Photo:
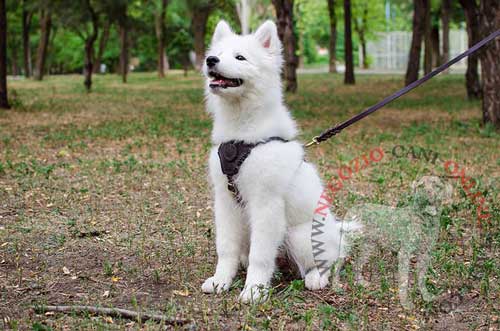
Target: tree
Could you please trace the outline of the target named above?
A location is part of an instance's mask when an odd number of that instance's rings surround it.
[[[61,21],[64,26],[71,30],[80,37],[84,44],[84,55],[83,53],[84,63],[83,69],[84,77],[84,85],[88,92],[90,91],[92,86],[92,77],[94,61],[94,44],[97,39],[99,31],[99,11],[105,3],[91,0],[60,0],[56,2],[57,6],[56,7]]]
[[[467,28],[468,40],[468,47],[471,47],[479,41],[479,8],[475,0],[458,0],[464,10]],[[478,54],[472,54],[467,58],[466,83],[467,94],[469,99],[476,99],[480,97],[481,93],[481,87],[478,70]]]
[[[422,43],[424,32],[424,18],[426,7],[428,6],[429,0],[414,0],[413,26],[412,27],[412,38],[406,74],[405,77],[405,85],[408,85],[418,79],[419,72],[420,66],[420,58]]]
[[[432,67],[436,67],[440,65],[442,58],[440,54],[440,42],[439,29],[439,25],[435,24],[433,24],[431,31],[431,35],[432,63]]]
[[[106,48],[109,38],[111,26],[111,21],[109,20],[105,20],[101,35],[99,39],[99,44],[97,53],[94,60],[93,72],[95,73],[99,73],[100,71],[101,62]]]
[[[351,16],[351,4],[350,0],[344,0],[344,25],[345,37],[344,41],[345,57],[345,67],[346,65],[344,80],[344,84],[355,84],[354,72],[353,51],[352,39]]]
[[[50,7],[47,3],[43,3],[40,9],[40,38],[37,51],[36,58],[36,63],[34,75],[34,79],[41,81],[44,75],[47,52],[52,26],[52,15]]]
[[[442,63],[448,62],[450,57],[449,50],[450,50],[449,43],[449,35],[450,27],[449,29],[450,18],[451,4],[451,0],[443,0],[442,3],[442,60],[441,58]]]
[[[24,74],[26,78],[31,77],[32,73],[31,51],[30,42],[30,34],[31,24],[34,10],[29,6],[28,0],[22,0],[22,34],[23,54]]]
[[[254,4],[254,0],[240,0],[236,3],[236,7],[238,15],[241,25],[241,30],[242,34],[249,34],[250,32],[250,28],[251,8]]]
[[[0,0],[0,108],[8,109],[10,107],[8,102],[7,83],[7,20],[5,0]]]
[[[294,29],[294,18],[293,14],[294,0],[272,0],[276,12],[278,35],[283,44],[285,65],[284,70],[284,78],[286,82],[286,91],[289,92],[295,93],[297,89],[297,80],[296,71],[299,61],[298,57],[296,53],[297,49],[297,38]]]
[[[367,40],[375,38],[375,31],[384,31],[387,27],[387,23],[384,19],[385,15],[384,10],[385,12],[384,6],[382,1],[352,0],[352,20],[354,24],[354,29],[358,37],[359,44],[361,47],[361,53],[362,57],[361,62],[362,67],[366,69],[369,67],[369,63],[367,53]]]
[[[10,67],[10,72],[13,76],[17,76],[20,74],[19,57],[19,51],[22,47],[22,29],[21,31],[22,23],[22,8],[21,4],[17,1],[9,1],[7,0],[5,6],[6,4],[6,21],[8,21],[9,29],[7,36],[6,44],[8,45],[7,50],[7,66]]]
[[[500,129],[500,49],[500,38],[496,38],[485,47],[480,54],[481,68],[481,74],[483,90],[482,91],[483,101],[482,105],[483,123],[491,123],[498,129]],[[480,16],[480,30],[482,38],[486,37],[497,30],[500,26],[500,2],[497,0],[481,0],[479,10]]]
[[[196,68],[199,69],[202,67],[204,58],[205,48],[205,39],[207,24],[208,19],[211,12],[215,9],[216,5],[216,0],[188,0],[187,3],[191,13],[191,26],[193,34],[194,40],[194,49],[196,57],[195,62]]]
[[[127,82],[127,76],[129,68],[128,40],[129,20],[127,12],[127,2],[124,1],[119,7],[118,14],[119,12],[118,22],[120,38],[120,73],[122,77],[122,82],[125,83]]]
[[[329,73],[337,73],[336,62],[336,53],[337,31],[337,19],[335,9],[335,0],[328,0],[328,8],[330,23],[330,29],[329,52]]]
[[[360,17],[355,17],[354,22],[354,28],[358,35],[361,46],[362,56],[362,67],[367,70],[368,66],[368,63],[366,47],[366,43],[365,30],[367,25],[368,9],[367,3],[363,2],[364,5],[360,14]]]
[[[158,76],[161,78],[165,77],[165,66],[166,62],[165,43],[165,19],[168,2],[168,0],[160,0],[161,4],[160,9],[155,11],[155,28],[157,40],[157,54],[158,60],[157,64],[158,70]]]
[[[431,5],[431,0],[425,0],[424,17],[424,42],[425,46],[424,55],[424,73],[426,74],[432,72],[432,28]]]

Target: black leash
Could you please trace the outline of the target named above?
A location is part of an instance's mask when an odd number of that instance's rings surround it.
[[[409,92],[450,67],[464,58],[469,56],[477,51],[487,43],[500,36],[500,29],[499,29],[482,40],[467,50],[451,60],[435,69],[421,78],[403,88],[374,105],[346,121],[325,131],[318,136],[316,136],[304,146],[307,147],[318,144],[329,139],[351,125],[360,120],[398,98]]]

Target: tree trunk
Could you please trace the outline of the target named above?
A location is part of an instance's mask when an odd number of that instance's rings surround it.
[[[192,13],[192,25],[194,40],[194,48],[196,57],[195,62],[196,67],[199,71],[203,64],[205,49],[205,42],[206,26],[210,12],[209,10],[197,10]]]
[[[87,9],[90,15],[92,23],[92,33],[85,39],[84,58],[84,85],[89,93],[90,92],[92,85],[93,62],[94,56],[94,44],[97,39],[98,35],[99,23],[98,17],[96,13],[92,7],[90,2],[91,1],[87,0]]]
[[[337,30],[337,21],[335,9],[335,0],[328,0],[328,6],[330,22],[330,29],[329,52],[329,73],[337,73],[336,62],[336,52]]]
[[[424,17],[426,2],[429,0],[414,0],[414,8],[412,34],[412,38],[406,74],[405,77],[405,85],[408,85],[418,79],[420,66],[420,59],[423,35],[424,35]]]
[[[344,45],[345,51],[345,67],[346,65],[344,80],[344,84],[355,84],[354,70],[353,53],[352,37],[351,18],[351,4],[350,0],[344,0],[344,21],[345,41],[344,39],[345,47]]]
[[[40,19],[40,24],[41,34],[39,43],[37,51],[36,64],[34,76],[34,80],[42,80],[44,74],[47,51],[52,24],[51,18],[51,14],[48,9],[41,10]]]
[[[14,76],[18,76],[19,74],[19,68],[17,60],[17,55],[18,57],[17,50],[17,46],[16,48],[15,46],[11,48],[11,65],[12,75]]]
[[[432,71],[432,39],[431,10],[431,4],[430,0],[425,0],[424,27],[424,39],[425,43],[424,62],[424,73],[426,74]]]
[[[500,42],[500,38],[497,38],[485,47],[480,54],[481,66],[481,74],[483,90],[483,101],[482,106],[483,116],[483,124],[492,123],[498,129],[500,129]],[[480,5],[480,26],[481,38],[486,37],[500,28],[500,2],[497,0],[481,0]]]
[[[94,61],[93,70],[94,73],[100,73],[100,68],[102,60],[109,38],[111,24],[109,20],[108,19],[105,23],[99,42],[99,46],[97,54]]]
[[[251,15],[251,8],[254,4],[252,0],[239,0],[236,4],[236,8],[240,23],[241,29],[242,34],[245,35],[250,33],[250,26],[249,26]]]
[[[22,32],[23,54],[24,75],[27,78],[31,77],[32,73],[31,53],[30,42],[30,32],[31,24],[33,13],[32,11],[28,11],[25,7],[25,1],[23,2],[22,17]]]
[[[128,30],[127,23],[126,21],[122,23],[124,24],[120,24],[120,45],[121,49],[120,54],[120,73],[122,77],[122,82],[125,83],[127,82],[127,75],[129,70],[128,51]]]
[[[86,40],[85,39],[84,68],[84,85],[89,93],[90,89],[91,91],[92,82],[93,62],[92,64],[93,52],[93,43],[91,39],[90,38]]]
[[[284,59],[285,61],[284,76],[286,83],[286,91],[289,92],[295,93],[298,85],[297,82],[296,70],[299,62],[299,59],[296,53],[297,47],[297,39],[294,30],[294,21],[293,12],[294,0],[273,0],[272,2],[276,11],[278,35],[282,42],[284,49]]]
[[[168,0],[161,0],[161,8],[159,13],[155,14],[155,26],[157,41],[157,58],[158,76],[161,78],[165,77],[165,65],[166,61],[165,54],[165,36],[164,38],[166,9],[168,4]]]
[[[362,66],[364,69],[368,69],[368,63],[366,47],[365,29],[367,25],[367,23],[368,7],[365,5],[362,16],[361,21],[361,25],[359,24],[357,19],[354,19],[354,28],[358,35],[361,48],[362,62]]]
[[[450,30],[449,26],[450,18],[451,4],[451,0],[443,0],[442,5],[442,60],[441,58],[442,63],[446,63],[450,59],[450,55],[449,50],[450,50],[449,41],[449,34]]]
[[[9,107],[7,89],[7,26],[7,20],[6,13],[5,0],[0,0],[0,108],[8,109]]]
[[[464,10],[467,27],[468,41],[468,47],[471,47],[479,41],[479,9],[475,0],[459,0]],[[466,83],[467,94],[469,99],[478,99],[481,95],[481,87],[478,70],[478,53],[471,55],[467,58]]]
[[[432,66],[435,67],[439,66],[441,63],[440,47],[439,32],[439,27],[437,26],[433,26],[432,29],[431,33],[432,53]]]

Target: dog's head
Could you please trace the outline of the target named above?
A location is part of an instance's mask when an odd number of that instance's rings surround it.
[[[263,90],[268,87],[275,87],[280,84],[280,73],[283,60],[282,58],[281,43],[278,36],[276,25],[271,21],[267,21],[260,26],[255,33],[248,35],[236,35],[225,21],[220,21],[217,25],[213,35],[210,48],[207,52],[203,68],[203,72],[206,77],[206,88],[208,93],[224,97],[240,97],[246,94]]]
[[[437,176],[424,176],[413,182],[412,186],[414,201],[418,206],[425,209],[431,214],[436,214],[443,204],[449,203],[452,197],[453,189],[452,184],[444,182]]]

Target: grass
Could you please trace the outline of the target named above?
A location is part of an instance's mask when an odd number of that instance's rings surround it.
[[[432,253],[432,266],[428,273],[428,289],[439,297],[429,304],[423,301],[416,289],[410,293],[416,309],[406,312],[399,304],[397,294],[397,260],[392,253],[380,250],[365,269],[371,281],[367,288],[355,285],[350,263],[341,274],[342,288],[311,292],[304,290],[303,281],[288,279],[284,273],[276,272],[272,299],[260,306],[240,305],[235,298],[244,281],[244,274],[240,274],[233,290],[218,297],[200,294],[201,282],[213,273],[216,258],[214,240],[212,200],[206,177],[206,160],[210,146],[211,118],[204,112],[202,82],[196,74],[188,77],[174,73],[159,81],[154,74],[131,74],[129,84],[123,85],[116,76],[97,76],[92,94],[85,94],[81,76],[48,77],[44,82],[13,81],[9,84],[14,109],[0,112],[0,312],[4,328],[43,330],[78,329],[157,329],[159,325],[91,316],[57,315],[37,315],[29,309],[31,305],[58,304],[85,304],[153,311],[194,320],[200,329],[292,330],[341,329],[499,329],[500,275],[499,134],[493,128],[480,126],[480,103],[467,101],[463,76],[449,75],[439,77],[347,130],[327,143],[308,150],[307,159],[317,164],[324,179],[333,177],[340,166],[378,146],[387,152],[383,160],[356,174],[335,198],[335,212],[341,217],[351,205],[362,202],[397,205],[413,180],[423,174],[444,174],[443,160],[455,160],[478,183],[474,190],[483,193],[492,217],[479,228],[476,224],[476,209],[457,180],[452,180],[455,188],[454,199],[442,215],[439,241]],[[287,101],[302,130],[300,138],[304,142],[332,124],[344,120],[402,86],[401,76],[360,76],[356,86],[343,86],[341,77],[319,74],[299,76],[299,93],[287,96]],[[390,153],[396,144],[436,152],[440,157],[434,165],[416,152],[395,157]]]

